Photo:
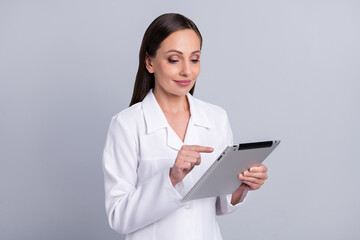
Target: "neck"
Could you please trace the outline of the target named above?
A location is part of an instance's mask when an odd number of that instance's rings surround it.
[[[161,91],[157,91],[154,88],[153,93],[159,105],[163,112],[168,112],[175,113],[185,111],[189,111],[189,104],[186,95],[182,96],[178,96],[167,92]]]

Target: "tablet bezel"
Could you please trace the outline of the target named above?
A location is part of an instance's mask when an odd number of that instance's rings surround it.
[[[226,147],[209,168],[200,178],[184,197],[183,201],[193,200],[203,198],[219,196],[233,193],[242,182],[239,180],[238,175],[251,167],[262,163],[268,156],[279,144],[281,140],[276,140],[272,141],[266,141],[243,143]]]

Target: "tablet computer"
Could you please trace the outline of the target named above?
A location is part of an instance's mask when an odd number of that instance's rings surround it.
[[[239,174],[250,168],[263,162],[267,157],[279,144],[281,140],[275,140],[273,141],[268,141],[245,143],[229,146],[225,149],[198,181],[189,191],[184,197],[182,201],[187,201],[197,199],[231,194],[240,186],[241,182],[238,177]]]

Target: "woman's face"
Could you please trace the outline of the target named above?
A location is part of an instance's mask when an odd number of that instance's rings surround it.
[[[194,30],[186,29],[177,31],[168,36],[160,45],[155,57],[147,57],[146,62],[146,68],[150,73],[154,73],[155,83],[154,92],[163,94],[179,96],[185,96],[191,89],[194,85],[197,78],[200,72],[200,39]]]

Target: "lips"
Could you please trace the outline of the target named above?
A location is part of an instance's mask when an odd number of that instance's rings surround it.
[[[186,87],[184,86],[189,86],[191,84],[191,80],[175,80],[175,81],[178,85],[182,86]]]

